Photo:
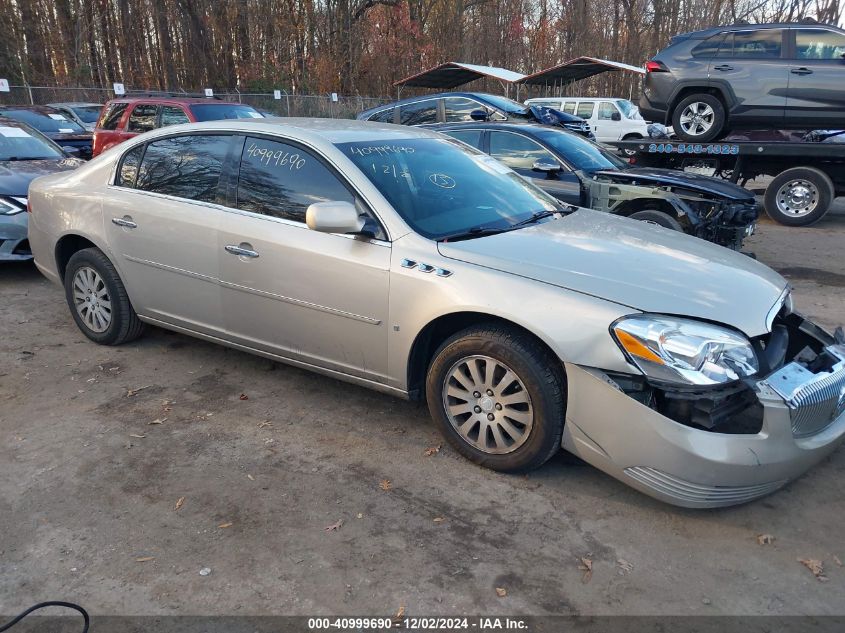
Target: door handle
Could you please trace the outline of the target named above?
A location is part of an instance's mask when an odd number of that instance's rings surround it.
[[[127,217],[122,218],[113,218],[112,223],[119,226],[132,229],[137,228],[137,224],[133,221]]]
[[[258,252],[249,248],[245,248],[241,246],[233,245],[227,245],[223,248],[229,253],[234,255],[252,258],[258,258],[259,254]]]
[[[723,65],[716,66],[715,65],[714,70],[723,71],[728,71],[733,70],[735,69],[731,66],[726,64],[721,64]]]
[[[800,67],[798,68],[794,68],[789,71],[793,74],[801,75],[812,74],[813,71],[808,68],[804,67]]]

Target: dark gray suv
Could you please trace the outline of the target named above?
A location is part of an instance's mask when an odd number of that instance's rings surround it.
[[[706,142],[720,137],[731,129],[761,126],[781,128],[845,128],[845,31],[830,25],[811,23],[787,24],[735,25],[684,34],[674,37],[668,46],[647,63],[640,107],[643,118],[672,125],[677,136],[686,141]]]

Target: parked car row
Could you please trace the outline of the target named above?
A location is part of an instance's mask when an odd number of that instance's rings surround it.
[[[436,424],[458,452],[481,465],[509,473],[538,468],[562,447],[638,490],[669,503],[696,508],[744,503],[778,489],[832,452],[845,435],[845,335],[830,335],[794,310],[789,286],[781,276],[751,258],[682,233],[598,211],[566,205],[492,156],[494,124],[476,124],[484,151],[429,129],[358,121],[247,118],[169,126],[128,139],[96,161],[33,181],[29,193],[29,237],[38,270],[63,287],[71,316],[87,338],[111,346],[137,339],[150,323],[406,398],[425,400]]]

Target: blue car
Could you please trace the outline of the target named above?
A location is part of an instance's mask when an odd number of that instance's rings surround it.
[[[409,98],[366,110],[358,115],[356,119],[376,122],[412,125],[489,121],[497,122],[506,121],[532,122],[561,127],[590,139],[595,139],[588,123],[582,118],[543,106],[527,106],[505,97],[485,93],[469,92],[448,92]]]

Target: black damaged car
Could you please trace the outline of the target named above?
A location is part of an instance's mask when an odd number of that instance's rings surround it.
[[[759,212],[754,195],[746,189],[724,180],[676,170],[635,167],[593,142],[559,128],[533,124],[495,123],[434,124],[427,127],[462,141],[492,156],[563,202],[625,216],[681,231],[739,251],[744,238],[752,234]]]

